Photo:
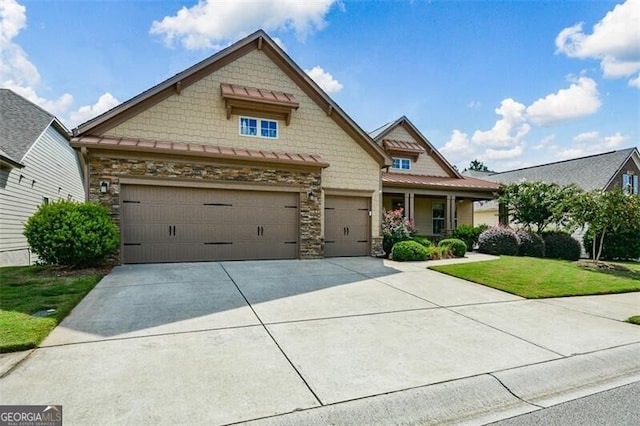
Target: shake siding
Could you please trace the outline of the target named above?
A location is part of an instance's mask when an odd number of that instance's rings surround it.
[[[174,95],[104,133],[109,136],[136,138],[215,145],[222,146],[320,155],[331,165],[322,171],[322,188],[370,191],[372,196],[372,218],[380,218],[380,165],[321,109],[281,70],[262,52],[255,50],[238,59],[183,90],[180,95]],[[233,115],[227,121],[224,101],[220,94],[220,86],[222,82],[292,93],[300,103],[299,109],[293,113],[290,125],[286,126],[285,121],[279,121],[278,128],[279,134],[277,139],[239,136],[239,115]],[[381,234],[375,220],[372,227],[374,238]]]
[[[28,249],[28,245],[22,233],[24,224],[43,202],[43,197],[47,197],[51,201],[62,199],[67,199],[69,194],[75,201],[84,201],[85,198],[79,161],[73,149],[69,146],[68,141],[52,127],[48,128],[35,143],[21,162],[26,166],[21,169],[2,170],[0,181],[7,184],[0,184],[0,265],[6,265],[12,263],[9,259],[12,251]],[[20,180],[20,175],[25,176]]]
[[[411,170],[408,171],[404,170],[393,170],[393,172],[423,175],[449,177],[448,173],[430,156],[428,152],[420,154],[416,162],[411,162]],[[386,135],[384,139],[398,140],[418,143],[402,126],[396,126],[393,130]],[[401,157],[399,154],[397,157]]]

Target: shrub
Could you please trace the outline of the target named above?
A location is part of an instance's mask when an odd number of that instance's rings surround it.
[[[464,257],[467,251],[467,246],[464,241],[454,238],[446,239],[441,240],[438,244],[439,247],[450,247],[452,254],[456,257]]]
[[[450,246],[431,246],[427,248],[428,254],[428,258],[431,260],[447,259],[453,257]]]
[[[468,225],[464,224],[458,226],[452,233],[452,237],[464,241],[467,247],[467,251],[472,251],[474,246],[478,243],[478,238],[482,232],[489,228],[487,225],[482,225],[475,227]]]
[[[600,258],[604,260],[613,260],[617,259],[622,260],[636,259],[640,258],[640,230],[636,231],[631,230],[626,232],[620,232],[605,234],[604,241]],[[589,255],[589,257],[593,257],[592,252],[593,237],[592,233],[588,232],[583,237],[583,242],[585,249]],[[596,244],[596,251],[600,243],[600,238],[598,238]]]
[[[420,244],[414,241],[408,240],[410,241],[403,241],[396,243],[393,247],[392,252],[392,256],[393,260],[398,261],[422,261],[427,259],[428,255],[427,248]]]
[[[415,233],[415,229],[412,221],[404,217],[402,208],[391,211],[386,211],[384,214],[382,227],[383,239],[383,248],[387,257],[391,252],[393,247],[397,242],[410,240]]]
[[[495,255],[516,255],[518,252],[518,239],[514,231],[510,228],[499,226],[489,228],[480,234],[478,242],[480,252]]]
[[[581,247],[579,242],[573,238],[568,233],[559,231],[549,231],[541,234],[545,244],[545,257],[548,258],[561,259],[573,261],[578,260],[581,254]]]
[[[545,245],[544,241],[540,235],[522,230],[521,230],[516,233],[519,241],[518,256],[541,257],[545,257]]]
[[[430,240],[423,236],[417,236],[417,235],[413,237],[413,240],[426,247],[432,246],[433,244]]]
[[[32,250],[42,263],[56,265],[79,268],[101,264],[118,246],[119,242],[118,230],[109,217],[106,208],[94,203],[79,203],[71,201],[60,201],[41,206],[28,220],[25,226],[24,234]]]

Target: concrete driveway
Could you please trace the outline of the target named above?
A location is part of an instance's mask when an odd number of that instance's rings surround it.
[[[0,380],[0,404],[63,404],[65,424],[224,424],[254,420],[268,424],[341,424],[462,421],[484,422],[526,412],[598,389],[640,379],[640,328],[620,321],[640,311],[640,294],[532,301],[426,270],[422,264],[398,264],[371,258],[339,258],[308,261],[269,261],[139,265],[119,266],[103,279],[41,346]]]

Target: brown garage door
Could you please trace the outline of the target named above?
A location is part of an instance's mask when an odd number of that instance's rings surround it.
[[[207,261],[253,259],[285,259],[298,257],[298,193],[290,193],[223,190],[151,186],[123,185],[121,192],[122,212],[123,263]]]
[[[325,248],[324,253],[326,257],[347,256],[362,256],[369,255],[369,245],[371,233],[370,226],[370,198],[362,197],[332,196],[325,196]]]

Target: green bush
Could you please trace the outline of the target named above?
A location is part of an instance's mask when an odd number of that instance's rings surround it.
[[[419,236],[417,235],[413,237],[413,240],[426,247],[432,246],[433,244],[429,239],[423,236]]]
[[[431,246],[427,248],[428,254],[428,260],[434,260],[447,259],[453,257],[450,246]]]
[[[478,240],[479,247],[478,252],[495,255],[517,255],[518,251],[518,239],[515,232],[510,228],[499,226],[494,226],[496,227],[489,228],[481,233]]]
[[[540,235],[522,230],[519,230],[516,234],[518,238],[519,242],[518,255],[520,256],[537,257],[541,258],[545,256],[545,245],[544,241]]]
[[[439,240],[438,246],[441,247],[445,246],[446,247],[450,247],[452,254],[456,257],[464,257],[467,251],[467,246],[465,242],[459,239],[455,238],[451,238],[447,239]]]
[[[605,234],[601,257],[600,258],[604,260],[623,260],[636,259],[640,258],[640,230],[632,230],[625,232],[620,232]],[[589,257],[593,257],[592,250],[593,237],[592,233],[588,232],[583,236],[583,243],[586,251]],[[600,243],[600,238],[598,238],[596,244],[596,252]]]
[[[467,247],[467,251],[472,251],[474,246],[478,243],[478,238],[482,232],[489,228],[487,225],[482,225],[475,227],[470,225],[464,224],[458,226],[452,233],[452,237],[464,241]]]
[[[409,240],[410,241],[403,241],[396,243],[393,247],[392,252],[392,256],[393,260],[398,261],[422,261],[427,259],[428,255],[427,248],[417,242]]]
[[[109,217],[106,208],[94,203],[79,203],[71,201],[59,201],[50,204],[42,205],[28,220],[24,229],[24,234],[32,250],[42,263],[77,268],[99,265],[118,247],[119,241],[118,230]]]
[[[579,242],[572,237],[568,233],[560,231],[549,231],[541,234],[545,244],[545,257],[548,258],[561,259],[573,261],[578,260],[581,254],[581,247]]]

